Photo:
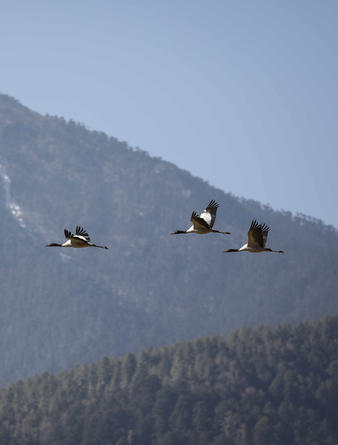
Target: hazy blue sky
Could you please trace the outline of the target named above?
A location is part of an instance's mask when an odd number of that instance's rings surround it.
[[[0,92],[14,96],[24,104],[40,112],[59,115],[85,123],[90,128],[100,130],[172,162],[207,180],[213,185],[240,196],[256,199],[273,207],[312,215],[338,227],[338,145],[338,2],[334,0],[208,1],[204,0],[130,1],[4,1],[0,0]]]

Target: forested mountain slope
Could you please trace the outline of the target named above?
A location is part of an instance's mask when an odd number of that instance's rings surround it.
[[[235,331],[226,338],[216,337],[203,338],[159,349],[145,350],[137,356],[129,354],[121,358],[104,358],[99,362],[90,366],[82,365],[56,376],[45,373],[41,376],[16,383],[0,391],[0,443],[8,445],[192,445],[317,445],[321,444],[334,445],[338,444],[338,317],[332,317],[318,322],[304,323],[295,327],[281,326],[274,331],[264,327]]]
[[[61,118],[43,116],[30,110],[8,96],[0,95],[0,236],[1,249],[0,270],[0,350],[3,365],[0,378],[1,384],[46,370],[55,372],[81,363],[96,360],[103,356],[137,351],[144,347],[161,345],[202,335],[224,334],[237,327],[252,326],[262,323],[296,322],[338,312],[338,238],[337,231],[316,221],[294,216],[288,212],[277,212],[256,202],[237,198],[216,188],[169,163],[130,147],[125,143]],[[245,240],[252,217],[271,225],[269,246],[285,250],[286,254],[222,254],[223,249],[240,246]],[[215,228],[230,231],[231,235],[168,235],[172,230],[188,227],[192,210],[202,211],[211,198],[220,203]],[[44,248],[47,242],[63,240],[63,228],[73,229],[81,224],[98,244],[107,244],[111,250]]]

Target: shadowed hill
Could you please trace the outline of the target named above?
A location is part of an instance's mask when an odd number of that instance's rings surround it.
[[[138,356],[129,354],[119,359],[106,357],[91,366],[82,365],[55,376],[45,373],[38,377],[19,382],[0,391],[0,442],[9,445],[90,445],[94,444],[143,445],[231,445],[292,444],[296,445],[337,444],[338,438],[337,408],[338,386],[338,363],[337,359],[338,317],[331,317],[319,322],[303,323],[295,327],[279,326],[275,331],[262,326],[254,330],[244,329],[231,333],[226,339],[218,337],[203,338],[162,348],[142,351]]]
[[[338,236],[336,231],[318,221],[293,216],[288,212],[277,212],[256,202],[237,198],[213,187],[173,165],[101,133],[89,130],[74,122],[33,112],[3,94],[0,98],[0,158],[3,185],[0,189],[1,229],[1,299],[0,350],[6,364],[0,379],[3,383],[44,370],[55,371],[83,362],[93,361],[104,355],[120,354],[202,335],[223,334],[239,326],[254,326],[260,323],[294,322],[338,312],[337,286],[338,282]],[[252,217],[271,225],[268,245],[286,251],[285,255],[271,254],[222,254],[223,249],[238,246],[245,242],[247,231]],[[231,235],[168,235],[172,230],[188,227],[192,210],[202,211],[211,198],[220,203],[215,228],[231,231]],[[110,251],[79,250],[43,248],[47,242],[62,240],[64,227],[74,230],[76,225],[82,225],[97,243],[109,245]],[[10,187],[10,206],[5,185]]]

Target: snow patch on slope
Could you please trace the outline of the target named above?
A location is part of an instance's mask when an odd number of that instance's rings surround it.
[[[0,165],[0,176],[2,180],[4,188],[5,194],[5,204],[6,206],[14,217],[18,222],[22,228],[26,228],[26,225],[23,218],[23,212],[19,205],[17,204],[13,201],[11,199],[10,187],[11,181],[10,177],[7,174],[5,168],[1,163]]]

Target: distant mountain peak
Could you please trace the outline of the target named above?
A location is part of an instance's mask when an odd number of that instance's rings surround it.
[[[0,377],[3,383],[47,370],[55,371],[72,366],[76,363],[90,362],[104,355],[120,354],[202,335],[224,334],[235,328],[265,323],[274,325],[283,322],[294,322],[338,312],[338,233],[320,222],[293,215],[289,212],[278,212],[253,200],[240,199],[215,187],[170,163],[151,156],[101,132],[90,131],[75,122],[35,113],[8,96],[0,95],[0,162],[3,167],[0,191],[2,253],[1,258],[0,333],[3,341],[0,353],[6,366]],[[48,242],[58,240],[64,228],[82,225],[97,239],[106,242],[111,248],[106,256],[91,252],[67,252],[67,260],[43,246]],[[285,256],[273,257],[264,254],[227,257],[221,252],[244,241],[252,218],[272,226],[270,242],[286,252]],[[168,233],[187,226],[193,210],[202,209],[212,199],[220,204],[217,214],[218,225],[232,233],[229,237],[218,235],[171,237]],[[29,238],[12,217],[21,218],[28,228],[34,228]],[[10,196],[6,185],[10,177]],[[18,207],[8,208],[9,201]]]

